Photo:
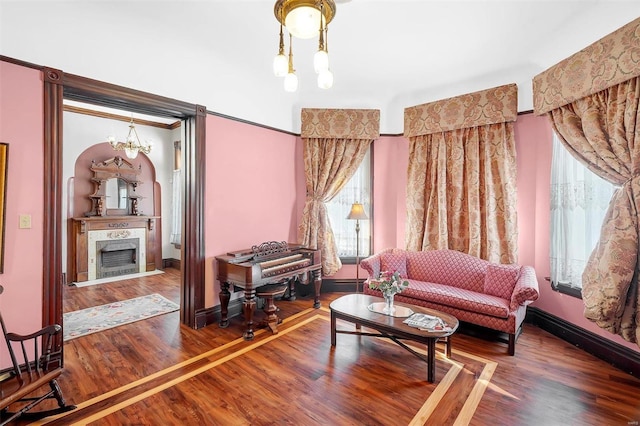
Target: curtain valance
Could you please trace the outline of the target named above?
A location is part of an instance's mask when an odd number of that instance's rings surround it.
[[[534,112],[540,115],[579,99],[596,93],[640,75],[640,17],[566,59],[533,78]]]
[[[485,90],[411,107],[405,108],[404,119],[404,137],[411,137],[461,129],[476,127],[491,124],[510,122],[515,121],[517,117],[517,84],[509,84]]]
[[[301,115],[301,138],[308,138],[357,139],[375,140],[379,137],[380,110],[372,109],[315,109],[303,108]]]

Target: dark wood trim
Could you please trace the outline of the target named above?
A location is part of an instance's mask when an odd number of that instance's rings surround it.
[[[64,92],[65,98],[82,102],[151,115],[184,119],[188,117],[194,116],[195,105],[185,102],[121,86],[111,84],[92,79],[71,74],[64,74]]]
[[[527,321],[552,334],[576,346],[619,369],[636,377],[640,377],[640,352],[634,351],[624,346],[602,337],[546,312],[534,307],[529,307],[527,311]]]
[[[288,135],[300,137],[300,134],[276,128],[262,124],[231,116],[226,115],[224,114],[211,111],[207,111],[208,114],[215,116],[242,123],[278,132],[288,134]]]
[[[62,71],[50,68],[43,68],[44,103],[43,107],[44,121],[44,148],[43,183],[44,187],[43,272],[43,300],[42,323],[43,327],[52,324],[63,324],[62,293],[63,284],[62,263],[62,216],[61,212],[62,200],[62,119],[63,81],[64,75]],[[61,336],[57,336],[54,351],[62,356],[63,342]],[[63,360],[60,360],[62,366]]]
[[[162,265],[163,269],[166,268],[174,268],[178,270],[182,269],[181,268],[181,261],[180,259],[170,258],[166,258],[162,260]]]
[[[571,296],[582,300],[582,292],[580,288],[573,287],[569,285],[561,283],[555,282],[550,283],[552,289],[557,292]]]
[[[42,70],[46,67],[39,65],[24,61],[9,57],[2,55],[0,55],[0,61],[10,63],[24,67],[30,68],[43,71]]]
[[[185,144],[184,149],[185,196],[184,211],[182,258],[183,267],[181,271],[183,285],[182,290],[182,298],[185,309],[181,311],[182,322],[194,328],[205,325],[197,323],[196,318],[197,313],[204,309],[204,240],[205,231],[204,216],[205,175],[206,155],[205,145],[206,135],[206,118],[207,112],[205,106],[197,105],[195,109],[195,117],[192,124],[188,130],[193,133],[188,140],[192,140],[196,143]]]
[[[80,114],[121,121],[129,123],[131,121],[131,117],[111,113],[103,111],[98,111],[71,105],[63,105],[64,112],[70,112]],[[155,127],[163,129],[172,130],[181,126],[181,122],[177,121],[171,124],[164,123],[136,118],[134,120],[134,124]]]
[[[356,285],[355,279],[339,279],[323,278],[322,280],[321,293],[352,293],[356,291],[355,283]],[[359,286],[361,293],[364,279],[361,279]],[[296,290],[303,290],[304,286],[296,286]]]
[[[191,172],[186,178],[186,186],[195,189],[185,193],[185,204],[190,216],[186,221],[193,224],[184,235],[184,245],[192,248],[183,252],[184,269],[190,269],[188,278],[181,283],[190,297],[181,299],[181,312],[188,314],[184,318],[185,325],[195,326],[195,311],[204,306],[204,215],[203,207],[204,175],[205,116],[207,108],[155,95],[46,68],[44,72],[44,140],[44,166],[45,204],[44,234],[43,323],[62,323],[62,239],[60,233],[61,228],[62,178],[62,135],[63,97],[92,104],[118,108],[150,115],[167,116],[182,119],[196,118],[196,131],[193,137],[186,141],[185,146],[197,152],[197,156],[185,159],[185,168]]]
[[[200,310],[196,314],[196,329],[202,328],[206,325],[211,324],[218,323],[221,316],[221,304],[216,306]],[[231,318],[243,315],[243,305],[244,297],[241,297],[229,302],[228,309],[228,318]]]

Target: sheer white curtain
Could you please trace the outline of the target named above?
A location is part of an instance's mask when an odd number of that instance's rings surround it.
[[[369,149],[361,164],[354,175],[338,194],[326,205],[338,251],[338,256],[342,258],[347,257],[356,257],[356,221],[347,219],[353,203],[358,202],[362,203],[367,216],[371,217],[371,167],[370,155],[371,149]],[[360,259],[370,255],[370,220],[360,220],[359,253]]]
[[[551,282],[582,289],[582,274],[590,255],[598,241],[603,220],[616,187],[596,175],[574,158],[564,147],[554,132],[553,139],[553,148],[551,182]]]
[[[170,244],[181,245],[182,206],[181,199],[182,195],[181,176],[181,170],[178,169],[173,172],[172,202],[171,219],[171,227]]]

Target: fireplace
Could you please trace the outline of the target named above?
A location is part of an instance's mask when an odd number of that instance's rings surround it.
[[[81,282],[110,277],[148,272],[160,269],[161,256],[160,251],[160,236],[156,233],[158,217],[146,216],[135,216],[103,217],[72,218],[72,237],[70,243],[69,271],[72,282]],[[98,272],[99,267],[104,270]]]
[[[129,239],[96,241],[96,279],[106,278],[123,275],[137,273],[139,272],[139,239],[135,238]]]
[[[146,272],[146,252],[145,248],[146,232],[144,228],[131,228],[129,229],[89,231],[87,248],[88,260],[88,276],[89,280]]]

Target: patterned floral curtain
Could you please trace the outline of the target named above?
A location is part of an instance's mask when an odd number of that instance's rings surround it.
[[[622,187],[614,194],[602,226],[600,239],[589,259],[582,276],[583,284],[582,293],[586,317],[602,328],[616,334],[631,342],[640,343],[640,295],[638,291],[640,212],[640,17],[620,29],[534,78],[534,105],[537,114],[546,113],[565,146],[574,156],[592,171],[608,181]]]
[[[353,175],[362,161],[372,141],[379,137],[379,110],[302,109],[302,136],[304,147],[304,158],[307,194],[301,222],[299,226],[299,242],[309,248],[321,250],[323,275],[333,275],[342,267],[325,204],[340,191]]]
[[[568,147],[596,174],[621,187],[614,195],[603,223],[599,242],[590,257],[582,276],[583,284],[582,296],[585,307],[585,316],[603,328],[632,342],[640,342],[640,317],[636,315],[639,301],[638,284],[638,272],[640,209],[640,111],[638,107],[640,100],[640,78],[636,78],[596,94],[576,101],[551,111],[549,115],[556,130]]]
[[[517,116],[517,86],[513,84],[405,109],[405,134],[410,140],[407,197],[407,219],[406,238],[408,250],[453,249],[495,262],[514,264],[517,260],[516,178],[516,159],[513,123]]]

